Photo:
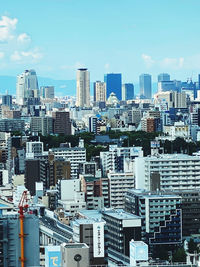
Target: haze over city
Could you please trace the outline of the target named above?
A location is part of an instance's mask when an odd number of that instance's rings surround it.
[[[138,76],[142,73],[151,73],[155,82],[158,73],[167,72],[171,74],[171,78],[185,80],[189,77],[195,79],[200,68],[200,55],[199,50],[200,42],[199,27],[200,19],[199,14],[200,4],[199,0],[178,0],[174,1],[146,0],[130,0],[122,1],[116,0],[102,1],[80,0],[76,1],[68,0],[37,0],[28,2],[24,0],[16,1],[7,0],[1,2],[0,35],[0,75],[11,75],[15,76],[24,70],[32,68],[36,69],[39,76],[48,77],[55,79],[75,79],[75,69],[86,66],[91,72],[91,81],[101,80],[104,73],[119,72],[123,74],[123,82],[131,82],[138,83]]]

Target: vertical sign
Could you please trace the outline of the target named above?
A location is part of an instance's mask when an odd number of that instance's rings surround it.
[[[106,223],[102,222],[95,222],[93,225],[93,256],[96,257],[104,257],[104,224]]]

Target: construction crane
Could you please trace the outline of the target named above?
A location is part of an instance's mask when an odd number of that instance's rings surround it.
[[[19,236],[21,245],[21,257],[19,259],[21,262],[21,267],[24,267],[25,265],[25,260],[24,245],[24,236],[25,238],[24,229],[24,214],[27,210],[29,206],[28,205],[27,191],[23,191],[23,193],[20,201],[18,206],[19,210],[18,213],[19,211],[20,227],[20,232]]]

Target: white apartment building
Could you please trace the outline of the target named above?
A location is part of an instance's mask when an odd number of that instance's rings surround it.
[[[64,159],[68,161],[70,161],[71,169],[71,177],[72,179],[76,179],[78,178],[79,164],[81,163],[85,163],[86,161],[86,149],[83,147],[61,147],[57,148],[53,148],[48,151],[52,151],[54,154],[56,159]]]
[[[200,189],[200,156],[192,156],[185,154],[162,154],[157,156],[139,157],[135,159],[135,189],[144,189],[152,191],[158,190],[173,190],[196,189]]]
[[[100,152],[100,158],[103,174],[105,176],[107,175],[108,171],[117,171],[117,172],[121,171],[125,171],[126,166],[126,160],[129,159],[134,160],[136,157],[143,156],[143,154],[142,147],[119,147],[116,145],[110,145],[109,147],[109,151]]]
[[[110,205],[111,208],[115,208],[119,209],[124,208],[124,200],[126,192],[130,189],[134,189],[135,187],[135,178],[133,172],[125,172],[127,173],[120,172],[118,173],[114,172],[110,172],[108,173],[109,185]]]
[[[77,179],[70,179],[66,180],[60,180],[58,184],[59,198],[58,203],[63,207],[65,211],[69,212],[74,215],[83,209],[86,209],[85,194],[84,192],[81,192],[80,181]]]
[[[43,142],[38,141],[35,141],[31,142],[26,142],[26,158],[34,158],[34,157],[42,154],[44,150],[43,147]]]

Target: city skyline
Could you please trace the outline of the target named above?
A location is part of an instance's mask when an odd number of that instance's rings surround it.
[[[177,0],[172,3],[166,3],[159,1],[133,1],[127,0],[126,3],[119,1],[95,1],[87,0],[83,2],[79,1],[74,2],[61,0],[45,1],[35,1],[27,6],[25,1],[21,0],[20,4],[9,1],[1,4],[0,23],[0,75],[17,75],[25,69],[35,69],[39,75],[56,79],[75,79],[75,72],[77,68],[86,67],[91,71],[91,81],[102,80],[105,73],[122,73],[124,82],[138,83],[138,78],[141,73],[148,73],[152,75],[152,80],[156,82],[158,73],[166,72],[170,74],[172,79],[186,80],[189,76],[195,80],[200,69],[200,54],[198,50],[200,40],[198,36],[198,30],[199,18],[198,13],[199,1],[193,0],[189,2]],[[97,10],[101,10],[101,16],[96,16]],[[185,20],[188,14],[192,14],[189,20]],[[193,50],[187,49],[191,46]],[[34,18],[37,12],[37,19]]]

